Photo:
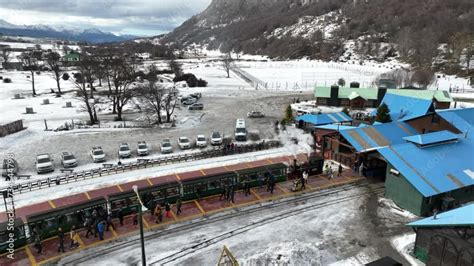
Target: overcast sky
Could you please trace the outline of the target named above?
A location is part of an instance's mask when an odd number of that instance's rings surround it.
[[[178,26],[187,19],[205,9],[212,0],[0,0],[0,18],[14,24],[23,25],[43,24],[55,27],[73,28],[77,29],[94,28],[119,34],[145,35],[150,36],[168,32]]]

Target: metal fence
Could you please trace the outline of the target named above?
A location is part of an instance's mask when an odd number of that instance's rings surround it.
[[[102,176],[126,172],[139,169],[158,166],[175,163],[192,161],[230,155],[245,153],[281,147],[281,142],[274,140],[276,141],[269,141],[252,144],[222,145],[212,150],[208,150],[192,153],[172,155],[154,159],[137,159],[137,162],[125,163],[119,165],[103,164],[105,166],[84,171],[65,174],[31,181],[18,184],[11,187],[6,187],[0,188],[2,192],[12,189],[14,193],[22,193],[44,188],[61,185]]]

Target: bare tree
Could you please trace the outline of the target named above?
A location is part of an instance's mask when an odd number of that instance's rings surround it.
[[[140,87],[137,89],[139,98],[142,103],[142,107],[146,113],[157,116],[157,123],[162,124],[163,122],[161,116],[161,112],[163,109],[163,100],[165,93],[166,95],[166,90],[163,84],[152,81],[148,81],[145,85]]]
[[[227,78],[230,78],[230,71],[233,66],[233,59],[231,55],[231,52],[228,52],[225,56],[222,61],[222,66],[226,72],[227,74]]]
[[[178,91],[176,87],[174,85],[172,88],[168,89],[166,94],[164,96],[163,103],[163,107],[166,113],[167,118],[166,121],[167,123],[171,122],[171,117],[174,112],[175,108],[177,104],[177,99]]]
[[[5,65],[9,62],[10,58],[11,50],[9,48],[6,48],[2,49],[2,51],[1,56],[3,60],[3,62]]]
[[[65,73],[62,67],[60,60],[61,59],[60,55],[56,52],[50,52],[46,54],[46,62],[49,67],[53,73],[53,77],[55,80],[57,85],[58,93],[61,94],[60,80],[61,80],[63,73]]]
[[[413,73],[411,77],[411,79],[412,83],[417,84],[422,88],[425,89],[430,85],[436,80],[435,73],[430,70],[426,69],[416,69]]]
[[[32,92],[34,97],[36,95],[35,84],[35,72],[39,71],[39,65],[38,61],[41,59],[42,55],[43,54],[39,51],[34,51],[32,52],[23,52],[19,57],[18,55],[18,60],[22,63],[23,69],[23,70],[28,71],[30,72],[31,76]]]
[[[110,62],[112,82],[114,90],[112,92],[115,99],[116,108],[117,114],[117,120],[122,122],[122,112],[123,108],[136,94],[136,89],[133,83],[134,83],[136,76],[135,66],[129,62],[122,58],[115,58]]]
[[[89,92],[87,90],[85,74],[87,71],[87,67],[82,66],[85,64],[81,61],[78,65],[78,72],[74,73],[73,78],[74,79],[70,79],[77,89],[76,93],[76,97],[84,104],[84,109],[88,112],[89,116],[90,124],[94,124],[98,121],[96,112],[94,100],[90,98]]]
[[[174,59],[171,59],[169,62],[169,66],[171,70],[172,70],[175,75],[175,77],[178,77],[182,75],[183,74],[182,69],[182,68],[181,64]]]

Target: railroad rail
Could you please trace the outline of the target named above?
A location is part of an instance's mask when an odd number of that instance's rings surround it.
[[[12,190],[13,194],[18,193],[23,193],[59,185],[99,177],[106,175],[121,173],[145,168],[183,162],[192,161],[218,157],[271,149],[281,147],[281,143],[278,141],[268,141],[263,143],[235,145],[233,150],[229,149],[225,146],[219,146],[214,149],[201,151],[194,153],[189,153],[172,155],[151,159],[137,159],[137,162],[125,163],[118,165],[104,165],[100,167],[79,172],[74,172],[35,180],[16,184],[10,187],[1,187],[0,190],[4,196],[8,192],[6,191]]]
[[[384,190],[384,185],[375,185],[368,181],[364,180],[357,183],[348,184],[333,188],[298,195],[294,195],[287,198],[283,198],[278,201],[273,201],[268,204],[261,204],[248,206],[236,212],[229,212],[223,215],[209,216],[204,216],[206,219],[196,219],[182,225],[175,226],[164,231],[150,231],[152,232],[144,237],[146,241],[152,240],[175,233],[182,232],[201,226],[222,221],[241,216],[246,216],[250,214],[257,213],[265,209],[269,209],[288,205],[295,206],[295,203],[303,202],[312,199],[322,198],[339,193],[350,191],[357,188],[369,188],[367,190],[323,202],[319,204],[292,209],[284,215],[278,214],[241,226],[232,230],[191,245],[157,260],[149,263],[149,265],[161,265],[168,264],[228,238],[244,233],[266,224],[274,222],[304,213],[313,210],[352,200],[367,195],[374,193],[379,196]],[[82,252],[80,258],[70,260],[64,259],[63,265],[76,265],[120,250],[126,248],[130,251],[130,247],[140,245],[140,238],[127,239],[127,242],[114,242],[109,246],[89,254]]]

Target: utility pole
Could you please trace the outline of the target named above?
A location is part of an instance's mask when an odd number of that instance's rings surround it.
[[[143,218],[142,211],[146,210],[146,208],[147,207],[143,206],[143,203],[138,192],[138,188],[135,184],[133,187],[133,189],[137,196],[138,202],[139,221],[140,231],[141,246],[142,264],[144,266],[146,266],[146,259],[145,250],[144,239],[143,222]]]

